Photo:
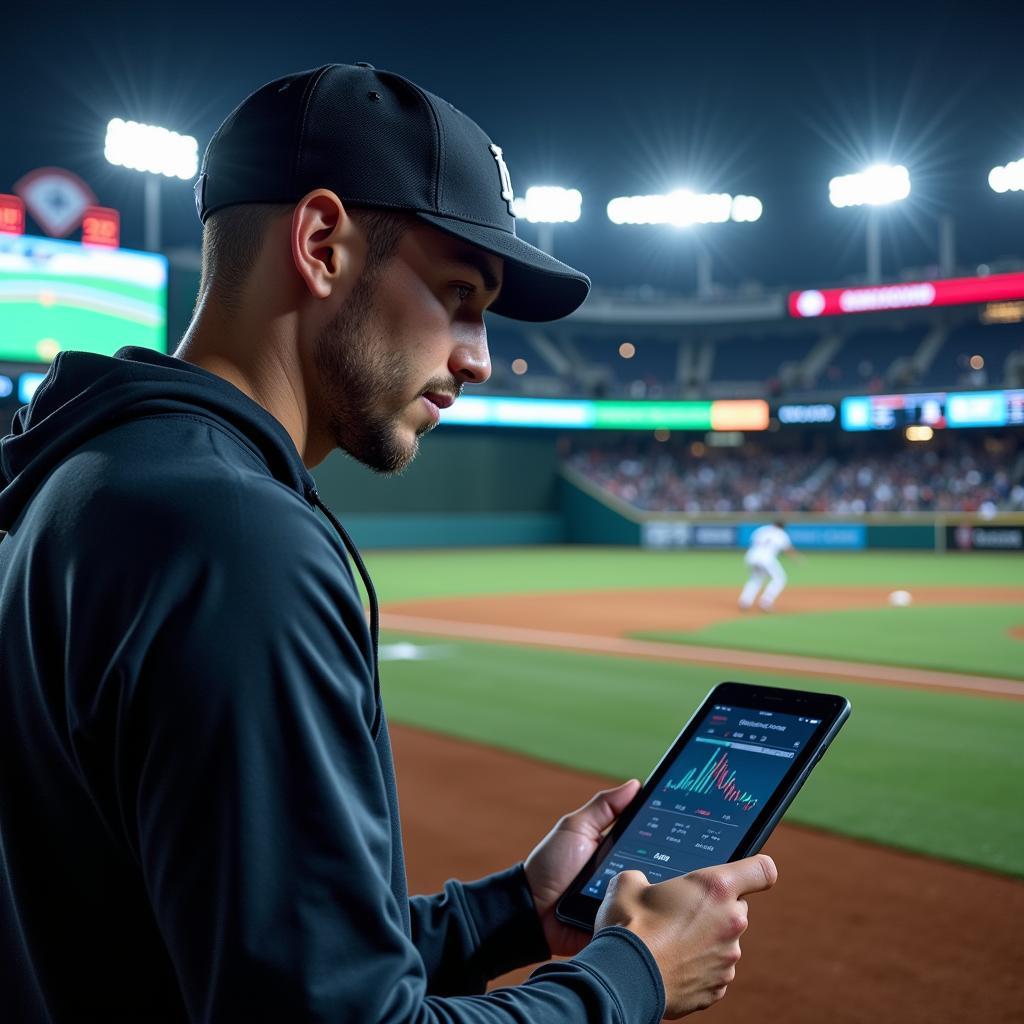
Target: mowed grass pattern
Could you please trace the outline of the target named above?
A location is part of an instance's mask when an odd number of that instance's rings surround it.
[[[1010,634],[1014,627],[1024,626],[1024,608],[1012,605],[945,605],[898,608],[861,609],[837,612],[789,614],[783,610],[770,616],[757,613],[690,632],[644,632],[635,635],[648,639],[793,654],[1024,679],[1024,638]]]
[[[735,586],[738,594],[747,575],[741,553],[733,551],[655,551],[630,548],[550,547],[368,552],[366,558],[382,602],[434,597],[625,588]],[[852,553],[804,553],[802,562],[786,563],[791,586],[881,586],[912,590],[914,586],[1024,586],[1024,557],[1008,554],[945,554],[889,552],[856,552]]]
[[[769,674],[743,673],[744,681],[844,693],[853,703],[853,715],[789,812],[788,818],[836,832],[1016,875],[1024,875],[1024,805],[1020,781],[1024,774],[1024,703],[868,685],[810,681]],[[716,669],[479,643],[385,635],[384,643],[401,639],[435,655],[419,660],[385,662],[381,668],[386,708],[394,720],[520,752],[529,756],[618,779],[645,777],[707,692],[728,674]]]

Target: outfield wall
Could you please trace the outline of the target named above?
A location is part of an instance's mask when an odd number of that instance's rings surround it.
[[[437,431],[426,440],[414,462],[400,475],[387,477],[372,471],[337,451],[313,471],[323,500],[341,518],[360,547],[460,547],[474,545],[498,546],[565,542],[564,519],[558,500],[559,458],[554,437],[546,432],[510,431]]]

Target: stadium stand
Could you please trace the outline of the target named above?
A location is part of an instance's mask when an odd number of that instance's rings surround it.
[[[926,331],[925,324],[906,327],[901,326],[885,329],[876,328],[860,331],[846,338],[829,365],[828,378],[829,385],[856,392],[877,392],[884,388],[894,361],[901,356],[906,356],[916,351]]]
[[[968,324],[952,331],[921,382],[928,386],[940,387],[954,385],[966,387],[1007,386],[1020,386],[1010,381],[1014,374],[1014,354],[1024,353],[1024,326],[1019,324],[995,325]],[[970,363],[972,356],[980,356],[984,364],[979,368],[973,368]]]
[[[1024,443],[1009,433],[1006,437],[952,437],[927,445],[881,448],[874,444],[845,449],[818,444],[812,451],[781,451],[749,442],[740,449],[717,449],[700,442],[675,444],[632,440],[576,448],[565,463],[613,496],[644,511],[699,513],[809,512],[843,514],[956,511],[990,515],[1001,511],[1024,511]]]

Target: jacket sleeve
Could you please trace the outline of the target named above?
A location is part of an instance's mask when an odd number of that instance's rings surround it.
[[[472,985],[503,964],[504,928],[517,932],[521,908],[489,913],[493,904],[515,900],[502,885],[454,888],[444,897],[461,905],[457,912],[420,904],[415,912],[422,950],[410,939],[390,883],[391,837],[388,804],[372,730],[375,711],[368,632],[353,582],[322,522],[293,495],[258,511],[211,499],[166,521],[154,516],[141,532],[134,521],[123,520],[118,538],[122,570],[103,613],[125,629],[101,677],[92,708],[113,708],[111,771],[120,822],[175,970],[191,1020],[197,1024],[231,1021],[342,1024],[584,1024],[654,1024],[664,1005],[660,981],[647,947],[621,928],[602,933],[576,960],[541,967],[524,986],[484,995],[431,994],[431,974],[442,989]],[[472,962],[466,971],[452,965],[463,954]],[[83,723],[82,732],[101,730],[97,720]]]
[[[487,981],[517,967],[546,960],[550,955],[522,866],[520,865],[473,882],[447,881],[442,893],[431,896],[414,896],[410,901],[413,940],[424,963],[430,992],[439,995],[480,993],[484,991]]]

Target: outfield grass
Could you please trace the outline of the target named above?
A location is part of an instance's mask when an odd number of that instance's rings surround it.
[[[748,575],[740,552],[655,551],[631,548],[554,547],[401,551],[374,551],[365,556],[382,601],[396,601],[430,597],[624,588],[734,586],[739,590]],[[805,553],[802,561],[786,565],[792,586],[848,586],[869,585],[908,589],[917,586],[1019,586],[1024,584],[1024,559],[1011,554],[953,553],[856,552],[852,553]]]
[[[1024,624],[1024,608],[1005,605],[884,608],[800,614],[785,613],[784,598],[780,613],[771,617],[752,615],[696,630],[639,634],[653,639],[1019,678],[1024,678],[1024,642],[1008,634],[1011,627]],[[622,548],[541,548],[373,553],[368,560],[383,602],[435,597],[604,589],[735,586],[738,592],[748,573],[737,552],[650,551]],[[1021,586],[1024,582],[1024,559],[1004,554],[858,553],[812,553],[789,567],[792,586],[877,586],[910,589],[923,586]]]
[[[1024,625],[1024,607],[1001,604],[864,609],[813,613],[763,615],[753,614],[690,632],[651,631],[635,634],[647,639],[917,667],[1024,679],[1024,641],[1009,634],[1011,627]]]
[[[1024,776],[1024,703],[851,683],[813,682],[776,675],[744,672],[744,679],[760,683],[842,692],[852,700],[854,711],[849,722],[790,810],[788,819],[858,837],[1024,877],[1024,804],[1020,781]],[[725,676],[719,669],[479,643],[386,635],[384,643],[402,638],[435,655],[424,660],[384,662],[382,676],[387,712],[393,720],[459,736],[617,779],[646,775],[706,693]]]

